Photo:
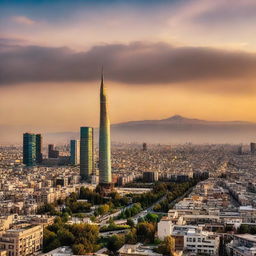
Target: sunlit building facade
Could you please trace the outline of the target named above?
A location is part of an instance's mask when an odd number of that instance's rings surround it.
[[[70,163],[73,165],[78,165],[80,162],[80,141],[78,140],[71,140],[70,143]]]
[[[23,163],[27,166],[31,166],[36,165],[36,135],[34,134],[29,133],[25,133],[24,135],[23,133]]]
[[[94,155],[93,134],[94,132],[92,127],[81,127],[80,130],[80,175],[83,180],[89,180],[94,170]]]
[[[25,133],[23,135],[23,163],[27,166],[33,166],[42,162],[42,138],[41,134]]]
[[[100,124],[99,145],[99,183],[102,184],[110,184],[112,183],[111,162],[111,154],[110,133],[110,123],[108,115],[108,111],[107,98],[106,90],[104,84],[103,77],[103,73],[102,75],[101,81],[100,96]]]

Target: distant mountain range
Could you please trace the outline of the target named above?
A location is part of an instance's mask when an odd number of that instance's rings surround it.
[[[111,133],[112,141],[117,142],[126,142],[124,143],[136,142],[140,143],[142,142],[168,144],[187,143],[189,142],[194,143],[217,143],[215,144],[230,143],[234,144],[239,143],[248,143],[252,141],[256,141],[256,123],[240,121],[231,121],[227,122],[223,121],[207,121],[203,120],[186,118],[179,115],[176,115],[169,118],[160,120],[150,120],[136,121],[114,124],[111,127]],[[56,143],[67,142],[71,139],[79,138],[79,134],[75,132],[63,132],[61,133],[49,133],[44,135],[47,141],[52,141]],[[97,130],[95,133],[97,138]]]

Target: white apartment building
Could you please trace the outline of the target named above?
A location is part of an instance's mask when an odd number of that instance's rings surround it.
[[[177,225],[172,222],[168,217],[163,217],[161,221],[158,224],[158,235],[159,239],[163,240],[166,236],[172,236],[175,241],[175,248],[177,243],[180,251],[182,249],[196,254],[199,253],[203,253],[211,255],[218,255],[219,245],[220,240],[218,235],[217,235],[212,232],[202,230],[202,227],[190,225]]]
[[[233,241],[229,244],[227,246],[228,255],[239,256],[255,256],[256,254],[256,235],[246,234],[242,234],[238,235],[234,235],[234,237]]]
[[[184,236],[184,249],[192,252],[197,253],[195,254],[202,253],[212,255],[218,255],[219,245],[219,236],[211,232],[205,231],[203,231],[199,229],[189,229]]]

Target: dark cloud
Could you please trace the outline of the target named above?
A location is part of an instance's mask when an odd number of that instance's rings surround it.
[[[199,14],[192,18],[192,22],[196,22],[197,25],[207,25],[208,28],[216,26],[221,27],[228,25],[226,24],[233,25],[238,25],[237,30],[241,31],[241,27],[246,26],[250,24],[254,24],[256,19],[255,12],[256,14],[256,5],[255,1],[246,2],[240,1],[233,1],[231,7],[229,2],[219,1],[217,5],[213,8],[209,8],[209,9]]]
[[[247,80],[253,80],[256,76],[256,55],[242,52],[232,52],[208,48],[182,47],[175,47],[162,43],[151,44],[138,42],[127,45],[117,44],[96,46],[85,52],[75,52],[67,48],[56,48],[33,46],[19,46],[8,48],[4,47],[0,49],[0,81],[1,85],[5,85],[14,83],[33,82],[54,81],[58,82],[65,81],[93,81],[99,78],[100,67],[103,64],[106,71],[107,79],[112,81],[133,84],[157,84],[161,83],[166,84],[200,81],[204,82],[224,80],[224,81]]]

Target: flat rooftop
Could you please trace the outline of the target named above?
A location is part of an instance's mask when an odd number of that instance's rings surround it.
[[[256,243],[256,235],[246,234],[238,234],[234,236],[240,238],[242,239],[245,239]]]

